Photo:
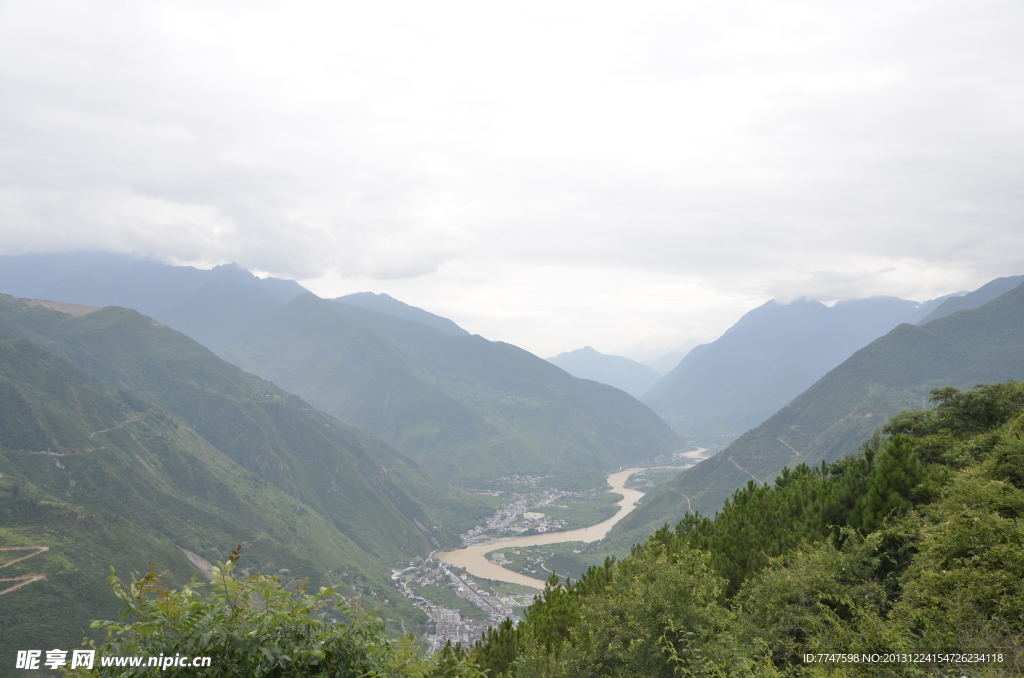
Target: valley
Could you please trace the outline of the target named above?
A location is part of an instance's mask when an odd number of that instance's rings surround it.
[[[555,552],[532,550],[538,546],[568,545],[571,553],[580,553],[578,546],[600,540],[619,521],[635,508],[646,492],[626,486],[647,471],[684,470],[701,461],[708,450],[699,449],[673,452],[671,459],[679,465],[623,468],[606,476],[609,488],[581,492],[546,488],[524,493],[523,487],[536,486],[542,479],[516,477],[503,479],[513,488],[496,494],[505,501],[492,516],[463,535],[463,549],[433,552],[428,558],[415,558],[406,568],[392,571],[392,577],[405,597],[429,616],[433,627],[423,638],[430,652],[438,652],[447,640],[468,646],[479,639],[488,626],[495,626],[507,618],[521,621],[520,610],[530,605],[554,570],[548,568],[544,558],[557,557]],[[573,522],[553,518],[552,513],[569,511],[571,506],[575,514],[598,515],[611,513],[602,520],[574,529],[567,529]],[[525,558],[514,558],[518,568],[511,570],[505,552]]]
[[[123,577],[156,560],[172,588],[182,586],[201,563],[223,562],[235,543],[241,577],[276,571],[283,585],[341,585],[395,637],[410,634],[430,653],[511,632],[552,577],[575,584],[546,589],[545,597],[607,584],[618,563],[629,569],[635,545],[712,537],[710,516],[739,502],[793,482],[836,482],[870,433],[901,410],[922,407],[933,387],[1022,378],[1020,310],[1024,305],[1024,288],[979,290],[946,314],[935,304],[912,308],[901,302],[823,308],[767,304],[744,317],[723,341],[693,351],[671,378],[686,397],[664,387],[661,407],[704,408],[702,424],[663,412],[675,431],[644,403],[609,385],[578,377],[517,347],[470,334],[452,322],[384,295],[358,294],[331,300],[236,269],[201,271],[146,264],[53,285],[68,301],[39,301],[49,293],[31,289],[31,299],[0,295],[0,562],[0,654],[36,641],[67,646],[79,641],[85,620],[115,616],[118,604],[103,581],[112,564]],[[759,378],[776,399],[787,393],[780,375],[801,372],[793,355],[814,352],[790,334],[786,318],[798,312],[804,324],[835,328],[839,312],[873,313],[887,305],[895,309],[859,336],[863,339],[912,312],[936,309],[921,325],[902,324],[853,353],[779,410],[775,401],[741,402],[732,395],[747,388],[735,372],[752,360],[764,366]],[[733,542],[715,532],[709,560],[734,595],[745,572],[734,572]],[[156,315],[110,305],[109,289],[136,283],[134,301]],[[183,284],[145,292],[152,271]],[[725,446],[722,441],[771,410],[776,412]],[[821,496],[794,495],[786,511]],[[723,386],[718,392],[701,388],[697,375]],[[782,540],[756,558],[791,548]],[[728,417],[718,417],[722,402],[737,406]]]

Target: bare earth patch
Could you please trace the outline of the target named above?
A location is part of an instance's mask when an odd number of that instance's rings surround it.
[[[101,307],[89,306],[57,301],[32,299],[20,299],[25,305],[31,307],[40,306],[64,313],[74,317],[79,317],[92,313],[101,309]]]

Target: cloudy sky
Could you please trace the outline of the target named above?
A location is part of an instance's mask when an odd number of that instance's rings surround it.
[[[344,2],[0,0],[0,254],[107,248],[202,266],[234,261],[251,270],[298,279],[323,297],[368,290],[386,293],[454,319],[468,329],[548,356],[588,344],[604,352],[635,355],[713,339],[747,310],[772,297],[834,299],[884,294],[923,300],[1024,270],[1024,3],[998,0],[737,1],[605,2]]]

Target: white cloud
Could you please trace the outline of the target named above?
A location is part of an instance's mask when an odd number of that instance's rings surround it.
[[[312,281],[324,291],[381,290],[444,314],[488,336],[549,354],[590,344],[608,353],[711,339],[750,307],[770,296],[828,298],[890,294],[920,299],[970,287],[1023,269],[1024,93],[1024,10],[999,0],[825,4],[800,0],[774,2],[513,3],[60,2],[13,0],[0,4],[0,250],[16,252],[103,246],[182,262],[227,263]]]

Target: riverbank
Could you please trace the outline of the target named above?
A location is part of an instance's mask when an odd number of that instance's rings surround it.
[[[648,467],[634,467],[614,472],[607,477],[614,493],[623,495],[618,504],[619,510],[609,519],[585,528],[559,532],[552,532],[513,538],[496,539],[484,544],[476,544],[452,551],[435,553],[433,557],[462,569],[477,577],[527,586],[540,590],[544,588],[544,581],[515,572],[488,560],[485,555],[496,550],[511,547],[525,547],[568,542],[593,542],[602,539],[614,525],[635,509],[644,492],[623,487],[629,477],[637,472],[644,471]],[[700,449],[680,455],[699,461],[704,450]]]

